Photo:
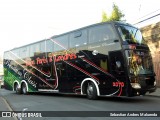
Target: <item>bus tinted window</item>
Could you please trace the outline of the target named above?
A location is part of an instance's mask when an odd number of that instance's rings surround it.
[[[54,51],[53,47],[54,49],[54,42],[52,40],[48,39],[47,41],[46,39],[46,52],[53,52]]]
[[[29,46],[30,57],[32,57],[41,53],[44,53],[45,51],[45,41],[41,41],[43,42],[40,42],[33,44]]]
[[[45,41],[43,41],[39,43],[40,45],[40,52],[42,53],[46,52],[45,45]]]
[[[146,44],[139,29],[129,26],[123,25],[122,25],[118,27],[118,30],[124,42],[126,42],[130,44],[134,44],[132,43],[139,44]]]
[[[15,56],[19,56],[19,49],[15,49],[11,51]]]
[[[40,45],[36,43],[37,44],[32,44],[30,47],[30,57],[32,57],[36,55],[40,50]]]
[[[26,57],[27,57],[27,47],[23,47],[19,49],[19,54],[22,59]]]
[[[58,51],[68,49],[68,35],[64,35],[53,39],[55,41],[54,46],[54,51]]]
[[[70,46],[71,48],[74,47],[82,46],[87,44],[87,30],[80,30],[82,31],[77,31],[73,33],[70,34]]]
[[[108,40],[113,39],[116,37],[113,30],[112,26],[109,24],[106,24],[102,25],[96,26],[89,28],[89,43],[93,43],[97,42],[104,41]]]
[[[26,46],[26,57],[29,57],[30,55],[29,46]]]
[[[19,49],[15,49],[10,52],[9,53],[9,58],[10,56],[12,60],[17,60],[18,58],[19,56],[20,58]]]

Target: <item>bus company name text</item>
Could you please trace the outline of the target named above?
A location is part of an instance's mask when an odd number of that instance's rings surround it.
[[[53,62],[65,61],[75,59],[77,58],[76,54],[72,54],[74,53],[70,54],[60,55],[55,56],[54,54],[50,54],[48,58],[47,58],[43,56],[42,58],[38,57],[34,60],[26,60],[26,66],[32,66],[36,65],[45,64]]]

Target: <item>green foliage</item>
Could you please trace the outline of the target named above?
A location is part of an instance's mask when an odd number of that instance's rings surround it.
[[[124,15],[120,10],[117,5],[113,3],[113,7],[111,8],[113,8],[111,14],[111,16],[109,17],[106,15],[108,14],[103,11],[102,14],[102,21],[100,22],[114,21],[120,21],[122,17],[123,19]]]
[[[102,22],[106,22],[106,20],[108,20],[107,14],[103,11],[102,14]]]

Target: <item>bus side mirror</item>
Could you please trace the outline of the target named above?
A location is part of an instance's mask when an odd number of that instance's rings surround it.
[[[121,62],[120,61],[116,61],[116,66],[119,70],[121,67]]]

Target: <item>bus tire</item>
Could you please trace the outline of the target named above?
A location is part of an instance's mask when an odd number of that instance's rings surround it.
[[[93,100],[97,99],[97,90],[95,84],[92,82],[88,82],[87,89],[86,94],[87,92],[87,98],[91,100]]]
[[[18,87],[18,83],[15,83],[14,88],[14,92],[15,90],[16,94],[20,94],[20,89]]]
[[[22,83],[22,85],[21,90],[22,94],[26,95],[28,92],[27,91],[27,87],[25,83]]]

